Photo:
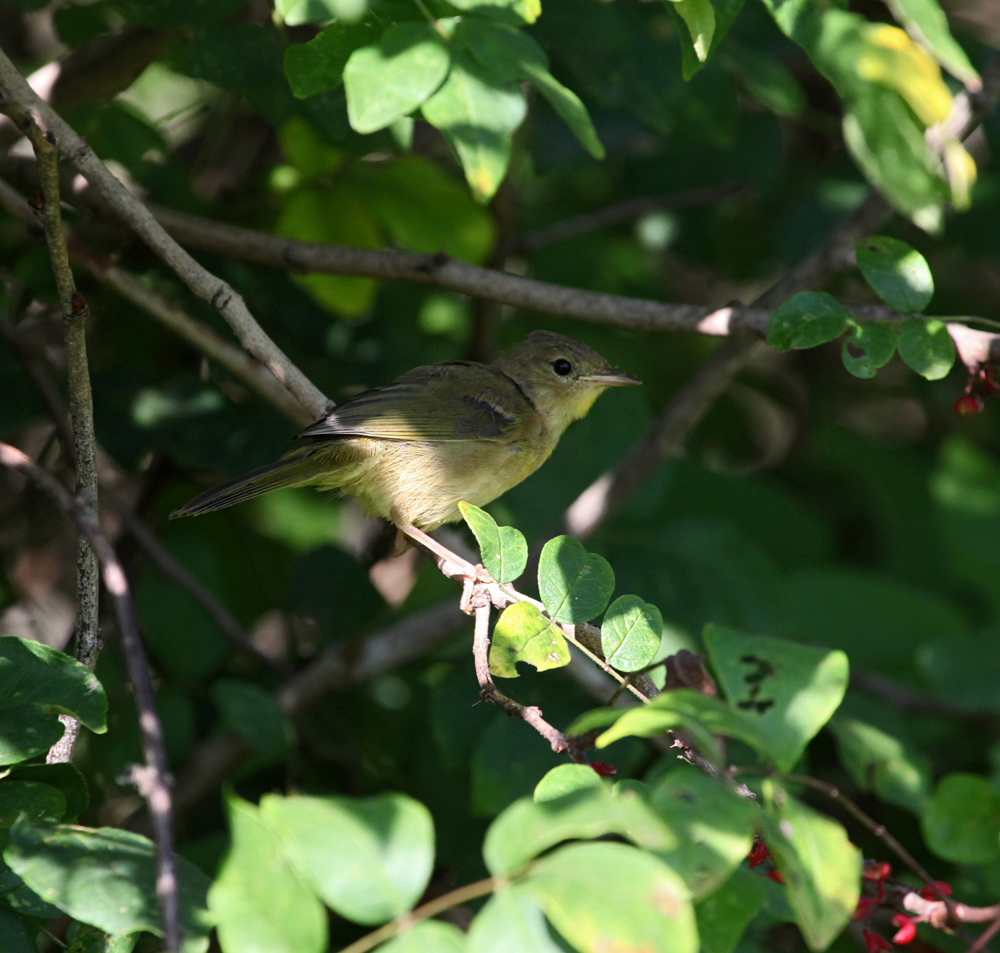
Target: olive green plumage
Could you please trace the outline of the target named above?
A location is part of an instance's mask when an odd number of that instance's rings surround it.
[[[466,361],[416,367],[388,386],[367,391],[341,405],[298,435],[309,441],[277,461],[208,490],[170,514],[176,517],[210,512],[280,488],[311,485],[353,496],[365,511],[403,527],[411,525],[426,531],[460,518],[458,502],[485,505],[529,476],[548,458],[569,422],[584,416],[605,387],[640,383],[637,379],[613,368],[592,347],[553,332],[536,331],[488,365]]]

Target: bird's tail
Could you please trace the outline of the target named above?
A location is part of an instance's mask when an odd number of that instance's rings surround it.
[[[330,472],[330,462],[325,463],[313,456],[296,455],[287,457],[220,484],[200,494],[170,514],[171,518],[198,515],[224,508],[278,489],[305,485],[314,482],[322,475]]]

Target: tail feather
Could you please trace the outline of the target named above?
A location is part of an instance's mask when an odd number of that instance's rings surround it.
[[[314,458],[295,457],[283,459],[222,483],[200,494],[171,513],[170,518],[198,515],[227,507],[278,489],[299,486],[311,483],[330,469],[329,463],[325,464]]]

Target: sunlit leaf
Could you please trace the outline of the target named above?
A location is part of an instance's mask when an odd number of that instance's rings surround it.
[[[851,315],[833,296],[825,292],[800,292],[790,298],[777,308],[771,316],[767,332],[767,344],[780,351],[815,347],[839,337],[847,328]]]
[[[541,599],[550,615],[557,621],[578,624],[589,621],[601,613],[607,605],[614,588],[614,573],[607,561],[599,555],[586,552],[582,544],[572,537],[562,536],[549,540],[543,548],[539,563],[538,580]]]
[[[638,671],[651,662],[659,648],[663,629],[662,617],[658,608],[633,595],[627,595],[618,598],[609,606],[601,626],[601,639],[605,660],[618,670],[627,672]]]
[[[947,327],[943,321],[935,319],[912,319],[901,322],[900,330],[899,353],[906,364],[919,374],[929,380],[937,380],[946,376],[954,364],[956,356],[955,346]]]
[[[949,72],[972,90],[981,89],[981,80],[969,61],[964,51],[951,34],[945,14],[937,0],[887,0],[887,4],[898,22],[902,25],[914,40],[920,44]]]
[[[559,628],[532,604],[525,602],[517,602],[505,609],[496,624],[491,640],[489,655],[490,673],[498,677],[513,678],[518,676],[515,662],[520,661],[532,664],[539,672],[568,665],[570,659],[569,650],[565,639]]]
[[[497,582],[504,583],[516,580],[524,570],[528,556],[527,543],[523,535],[514,527],[499,527],[488,513],[479,508],[465,502],[459,502],[459,508],[463,517],[476,537],[480,550],[484,566]]]
[[[304,98],[336,87],[342,82],[345,65],[353,52],[360,47],[374,42],[378,37],[378,28],[373,20],[365,19],[354,23],[336,21],[307,42],[292,44],[285,50],[284,61],[285,73],[293,93],[297,98]]]
[[[868,283],[891,308],[903,313],[924,311],[934,294],[933,278],[929,266],[922,255],[905,242],[884,236],[875,236],[858,242],[856,248],[857,264]]]

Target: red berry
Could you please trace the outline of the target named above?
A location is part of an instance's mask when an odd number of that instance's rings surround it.
[[[893,942],[900,945],[904,945],[913,941],[916,936],[916,924],[914,920],[902,914],[896,914],[892,919],[892,923],[899,928],[893,938]]]
[[[864,929],[863,934],[867,949],[867,953],[882,953],[882,951],[892,951],[892,945],[880,935]]]
[[[923,899],[931,901],[938,900],[938,894],[945,896],[951,895],[953,892],[952,888],[947,883],[935,881],[936,890],[930,886],[923,887],[920,891],[920,895]]]
[[[766,860],[770,855],[769,850],[758,837],[754,842],[753,846],[747,857],[751,870]]]
[[[860,920],[866,918],[872,907],[877,906],[879,902],[879,898],[871,898],[863,897],[859,899],[857,907],[852,917],[853,920]]]
[[[963,416],[974,415],[983,411],[984,407],[984,402],[980,396],[967,393],[959,397],[955,402],[953,406],[953,410],[956,415]]]
[[[599,761],[595,761],[590,766],[602,777],[611,777],[617,774],[617,767],[607,763]]]
[[[785,883],[781,874],[777,869],[772,869],[767,875],[768,878],[777,883],[782,884]]]

